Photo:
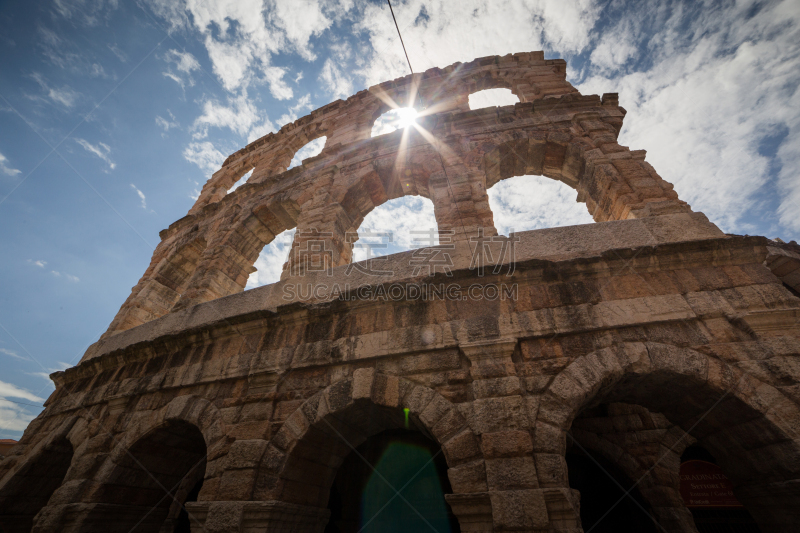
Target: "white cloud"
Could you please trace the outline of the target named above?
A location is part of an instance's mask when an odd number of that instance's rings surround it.
[[[636,55],[638,50],[633,37],[640,31],[635,20],[627,19],[619,22],[616,27],[605,32],[595,46],[590,56],[590,60],[594,66],[598,68],[600,72],[619,69],[630,59]]]
[[[213,71],[226,90],[233,92],[247,86],[253,80],[263,76],[272,85],[271,89],[278,99],[291,99],[288,87],[280,80],[273,84],[269,76],[276,77],[275,73],[270,74],[272,56],[281,52],[297,52],[303,59],[310,61],[316,58],[310,43],[311,37],[318,36],[353,8],[353,1],[338,2],[306,0],[224,0],[216,2],[165,2],[161,0],[149,0],[149,4],[157,16],[167,20],[173,29],[186,29],[191,26],[200,33],[212,64]]]
[[[203,142],[195,142],[191,143],[184,149],[183,154],[184,158],[188,161],[195,164],[209,176],[221,168],[222,164],[227,157],[217,150],[211,142],[205,141]]]
[[[585,204],[576,202],[577,192],[563,183],[541,176],[519,176],[500,181],[488,190],[489,203],[493,213],[495,226],[500,234],[509,235],[510,232],[518,232],[562,226],[593,223],[592,219]]]
[[[44,268],[47,264],[47,262],[42,260],[33,260],[29,259],[28,262],[35,266],[42,268]]]
[[[313,105],[311,101],[311,94],[307,94],[300,98],[295,105],[290,107],[287,113],[283,114],[278,120],[278,122],[281,126],[294,122],[300,115],[300,114],[313,109]]]
[[[601,74],[591,77],[578,87],[585,94],[619,91],[621,104],[629,111],[620,138],[620,143],[649,150],[647,158],[665,180],[673,183],[680,197],[727,231],[745,232],[750,228],[744,218],[764,219],[763,193],[772,185],[779,189],[779,221],[788,228],[800,231],[800,154],[793,139],[800,135],[800,108],[797,104],[800,71],[797,60],[786,60],[800,55],[800,11],[791,8],[792,1],[757,6],[729,5],[704,10],[700,13],[675,11],[648,39],[660,45],[651,51],[652,66],[645,71],[626,74],[609,62]],[[771,157],[761,153],[760,144],[769,134],[782,127],[789,133],[777,152],[777,162],[781,169],[777,182],[771,182]],[[638,36],[630,35],[620,40],[631,42]],[[643,17],[655,17],[655,12],[646,12]]]
[[[325,62],[319,78],[324,84],[326,88],[331,95],[332,99],[346,98],[353,93],[353,79],[345,73],[330,57]]]
[[[193,138],[200,139],[207,136],[209,127],[227,128],[242,136],[247,136],[248,132],[255,127],[257,123],[262,122],[266,119],[251,100],[247,96],[247,92],[243,91],[239,96],[229,98],[227,106],[213,100],[204,101],[202,115],[195,120],[192,128],[195,132]]]
[[[590,42],[590,32],[599,16],[601,9],[590,0],[499,0],[491,2],[480,0],[465,0],[458,2],[443,0],[412,0],[396,7],[395,12],[414,72],[421,72],[431,67],[448,65],[458,61],[470,61],[476,57],[555,48],[563,53],[581,52]],[[370,46],[363,52],[369,57],[360,73],[370,85],[408,74],[408,65],[387,5],[383,3],[370,3],[365,7],[363,15],[356,23],[356,30],[367,34]]]
[[[146,210],[147,209],[146,202],[146,197],[144,193],[140,190],[132,183],[130,185],[134,190],[137,194],[141,202],[141,207]]]
[[[111,11],[118,7],[118,0],[111,0],[107,1],[101,0],[96,1],[78,0],[54,0],[53,5],[55,12],[67,19],[73,19],[87,26],[97,26],[103,19],[107,19]]]
[[[16,433],[24,431],[30,422],[34,419],[36,415],[30,413],[31,407],[15,403],[4,398],[0,398],[0,430]]]
[[[44,402],[44,399],[39,397],[36,395],[13,384],[0,381],[0,397],[4,398],[9,397],[21,399],[33,402]]]
[[[180,125],[175,117],[172,112],[168,109],[167,112],[170,118],[166,119],[158,115],[155,118],[156,125],[163,129],[162,137],[165,137],[167,132],[171,129],[180,127]]]
[[[434,214],[433,203],[426,198],[415,196],[405,196],[387,202],[377,207],[367,214],[358,230],[359,240],[354,244],[353,261],[362,261],[369,258],[438,244],[438,227]]]
[[[55,270],[50,271],[55,277],[59,278],[63,277],[67,280],[71,282],[76,283],[80,281],[80,280],[77,276],[71,275],[67,273],[63,273]]]
[[[122,62],[127,62],[127,55],[118,47],[116,43],[107,45],[110,51]]]
[[[289,167],[290,169],[295,167],[301,165],[303,160],[318,155],[323,149],[326,141],[326,137],[322,137],[309,142],[298,150],[291,161]]]
[[[519,98],[508,89],[497,88],[499,89],[491,89],[480,91],[476,93],[470,94],[468,98],[469,108],[473,110],[489,107],[494,107],[512,105],[519,102]]]
[[[178,71],[188,74],[190,74],[194,71],[200,69],[200,64],[192,54],[187,52],[182,52],[175,49],[172,49],[167,52],[165,58],[167,62],[174,63]]]
[[[293,98],[293,91],[283,79],[286,72],[286,69],[278,67],[267,67],[265,70],[265,76],[269,84],[271,93],[277,100],[285,100]]]
[[[254,125],[249,132],[247,138],[247,143],[250,143],[268,134],[277,131],[274,125],[267,117],[259,124]]]
[[[162,73],[166,77],[170,78],[180,85],[183,90],[187,84],[189,86],[194,86],[194,80],[191,73],[201,68],[199,63],[195,57],[190,53],[180,51],[175,49],[171,49],[165,54],[164,59],[169,65],[168,70]]]
[[[30,76],[41,86],[46,98],[53,102],[61,105],[67,108],[73,107],[80,96],[80,93],[78,93],[66,86],[59,88],[51,87],[46,81],[43,76],[37,73],[35,73]],[[43,97],[32,96],[28,97],[35,100],[43,100]]]
[[[15,352],[11,350],[3,348],[0,348],[0,353],[4,354],[13,358],[19,359],[22,360],[28,360],[28,358],[23,356],[21,356]]]
[[[332,22],[323,12],[323,7],[320,2],[313,0],[296,0],[288,1],[275,0],[268,10],[269,16],[278,28],[283,29],[287,40],[302,57],[308,61],[312,61],[316,59],[308,40],[314,35],[318,35],[330,26]]]
[[[255,264],[257,271],[252,273],[249,277],[246,287],[248,289],[270,284],[279,281],[283,265],[286,261],[296,229],[291,229],[283,232],[276,236],[272,242],[263,248]]]
[[[19,170],[8,166],[8,159],[0,152],[0,172],[10,176],[14,176],[19,174],[22,172]]]
[[[77,138],[74,140],[83,147],[87,151],[91,153],[106,162],[111,170],[115,169],[116,164],[112,162],[109,156],[110,152],[110,147],[104,143],[99,141],[97,145],[94,145],[83,139]]]

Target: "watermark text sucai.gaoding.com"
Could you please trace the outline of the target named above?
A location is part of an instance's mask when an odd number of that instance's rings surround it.
[[[518,296],[518,284],[494,283],[462,285],[455,283],[400,283],[368,285],[353,287],[346,283],[342,284],[334,283],[330,284],[305,282],[300,281],[296,283],[286,283],[283,287],[283,299],[288,301],[329,300],[352,301],[412,301],[416,300],[427,301],[443,300],[452,301],[473,301],[516,300]]]

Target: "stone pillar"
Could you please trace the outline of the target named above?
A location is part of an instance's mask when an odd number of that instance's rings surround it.
[[[243,253],[229,242],[223,242],[213,246],[209,246],[201,258],[201,262],[180,299],[175,305],[174,309],[181,309],[242,291],[246,285],[249,275],[256,271],[254,264],[263,245],[259,246],[248,253]]]
[[[578,187],[579,192],[578,201],[585,201],[596,222],[656,216],[668,214],[692,212],[687,203],[680,200],[671,183],[661,179],[652,166],[644,161],[645,150],[632,151],[617,144],[615,137],[609,130],[610,125],[597,121],[584,121],[580,124],[586,128],[603,128],[589,133],[598,136],[592,142],[600,147],[584,152],[586,167]]]
[[[273,500],[274,501],[252,502],[221,501],[215,502],[192,502],[185,505],[191,518],[192,532],[217,533],[235,533],[255,531],[290,533],[322,533],[328,521],[330,514],[329,509],[297,505]]]
[[[442,160],[445,166],[437,165],[441,170],[432,173],[428,181],[439,233],[452,232],[452,241],[467,241],[472,238],[497,236],[487,195],[485,175],[481,169],[471,169],[459,161],[457,156],[446,147],[442,147]]]
[[[338,266],[349,264],[352,254],[353,243],[348,240],[348,233],[357,230],[352,227],[352,221],[339,203],[318,208],[313,208],[302,212],[297,225],[297,229],[287,263],[285,264],[281,279],[303,276],[307,273],[318,272],[327,272]]]

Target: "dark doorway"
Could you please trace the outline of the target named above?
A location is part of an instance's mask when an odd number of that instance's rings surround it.
[[[745,507],[731,507],[695,506],[687,505],[694,519],[695,525],[700,533],[760,533],[760,528]],[[694,462],[709,463],[713,465],[717,464],[715,457],[700,445],[688,446],[681,457],[682,467],[685,463]],[[686,483],[690,480],[684,480],[682,475],[681,484]]]
[[[109,478],[95,495],[97,504],[82,528],[87,531],[101,531],[105,533],[140,533],[168,531],[187,531],[192,517],[185,513],[183,503],[197,497],[201,487],[206,465],[206,446],[202,433],[194,425],[181,421],[171,421],[141,438],[121,457]]]
[[[62,483],[72,461],[73,451],[72,444],[64,437],[45,447],[39,455],[28,462],[4,488],[0,495],[0,533],[30,533],[34,517],[47,503],[54,492]]]
[[[594,456],[590,457],[581,453],[567,453],[566,458],[570,487],[579,491],[581,495],[580,504],[580,514],[583,530],[595,533],[619,533],[623,532],[640,533],[654,533],[658,531],[650,512],[649,507],[631,481],[618,467],[600,457]]]
[[[367,533],[418,532],[460,533],[459,524],[443,496],[451,492],[445,459],[439,446],[420,432],[407,430],[390,430],[371,437],[345,458],[332,485],[328,506],[332,513],[325,533]]]

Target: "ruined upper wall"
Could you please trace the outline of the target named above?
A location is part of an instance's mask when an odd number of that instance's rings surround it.
[[[414,107],[429,114],[469,111],[468,98],[470,94],[486,89],[507,88],[523,102],[577,92],[566,79],[566,63],[563,59],[545,60],[543,51],[479,58],[467,63],[456,63],[444,68],[433,68],[424,72],[381,83],[348,98],[330,103],[291,123],[285,125],[276,133],[270,133],[232,154],[206,184],[190,213],[196,212],[204,206],[222,198],[233,184],[252,169],[253,173],[248,182],[258,183],[286,171],[295,153],[308,142],[326,136],[325,151],[330,151],[345,145],[369,139],[374,122],[382,114],[394,107]]]
[[[596,221],[622,220],[692,211],[646,161],[644,151],[632,151],[616,142],[625,113],[615,94],[583,96],[565,80],[566,64],[563,60],[545,60],[542,51],[484,58],[389,81],[327,105],[232,154],[206,184],[189,214],[160,233],[162,238],[145,273],[117,315],[104,337],[139,325],[176,310],[242,291],[262,249],[284,230],[297,229],[281,279],[349,264],[360,223],[372,209],[391,199],[407,195],[425,196],[433,202],[438,231],[456,243],[497,235],[486,190],[500,180],[519,175],[544,175],[573,187]],[[416,127],[371,138],[373,123],[386,110],[413,104],[421,113]],[[521,99],[515,106],[469,110],[468,95],[489,88],[508,88]],[[287,171],[291,159],[304,144],[322,136],[328,137],[322,153]],[[233,184],[252,169],[247,183],[229,193]]]

